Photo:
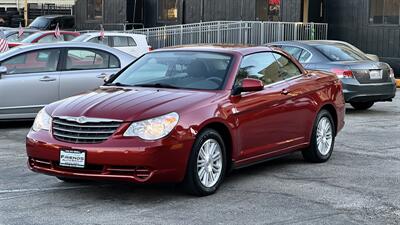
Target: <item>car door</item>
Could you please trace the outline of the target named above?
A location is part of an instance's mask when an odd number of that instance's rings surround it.
[[[323,84],[316,84],[312,79],[316,77],[303,75],[302,70],[294,63],[290,59],[283,55],[278,53],[273,53],[280,67],[281,73],[287,84],[286,94],[291,98],[287,103],[287,111],[291,116],[287,118],[285,122],[286,126],[286,130],[290,140],[298,140],[292,143],[299,145],[304,143],[307,139],[306,135],[309,133],[315,118],[314,107],[314,102],[311,96],[314,91],[322,88]],[[321,85],[321,87],[317,86]]]
[[[288,85],[280,73],[280,66],[271,52],[263,52],[245,56],[241,62],[240,71],[236,79],[235,85],[240,85],[240,80],[247,77],[261,80],[265,86],[264,90],[257,92],[242,93],[238,100],[232,102],[235,108],[235,119],[239,125],[238,130],[239,143],[241,151],[240,158],[244,159],[270,153],[288,148],[298,142],[294,135],[288,132],[287,125],[287,120],[296,117],[288,108],[291,103],[290,95],[287,94]]]
[[[140,57],[142,55],[141,51],[139,51],[137,44],[133,38],[132,37],[124,36],[113,36],[113,47],[114,47],[120,50],[136,57]]]
[[[120,67],[120,62],[118,58],[112,54],[105,51],[88,48],[66,48],[63,52],[63,59],[64,65],[62,66],[62,70],[60,74],[60,97],[64,98],[89,91],[98,87],[104,84],[104,78],[119,71]]]
[[[1,62],[1,66],[5,66],[7,69],[7,73],[0,78],[0,119],[8,117],[12,114],[17,118],[32,118],[43,106],[59,99],[59,77],[58,66],[60,51],[59,49],[42,49],[40,50],[35,50],[13,56]]]

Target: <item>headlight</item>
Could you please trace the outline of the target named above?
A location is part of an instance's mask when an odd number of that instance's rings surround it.
[[[32,127],[32,130],[37,132],[37,131],[41,130],[45,130],[49,131],[50,130],[51,122],[51,117],[46,113],[45,109],[41,109],[43,110],[40,110],[36,117]]]
[[[164,137],[168,135],[176,125],[179,120],[179,115],[174,112],[168,114],[154,118],[137,122],[132,123],[126,131],[125,130],[124,136],[130,137],[135,136],[139,137],[145,140],[156,140]]]

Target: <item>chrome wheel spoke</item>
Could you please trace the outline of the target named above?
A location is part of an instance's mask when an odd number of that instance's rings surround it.
[[[221,148],[218,142],[213,139],[209,139],[204,142],[199,151],[197,159],[197,166],[198,176],[201,183],[206,187],[212,187],[217,183],[220,178],[222,171],[222,153]]]
[[[320,119],[320,120],[317,127],[316,137],[316,141],[318,150],[322,155],[326,155],[330,152],[333,140],[333,136],[332,125],[329,119],[325,117],[324,117]]]

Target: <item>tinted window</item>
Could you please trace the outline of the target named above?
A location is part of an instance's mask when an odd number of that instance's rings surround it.
[[[84,49],[70,49],[67,54],[66,69],[69,70],[81,70],[102,69],[109,68],[109,63],[110,55],[107,53],[100,51]]]
[[[178,88],[193,89],[214,90],[222,88],[230,66],[231,56],[222,54],[204,52],[174,51],[169,52],[157,52],[145,55],[139,59],[123,72],[115,79],[113,83],[119,83],[128,85],[139,86],[145,84],[161,84],[173,86]]]
[[[58,39],[57,37],[52,34],[48,34],[50,35],[47,35],[38,40],[37,43],[52,43],[57,42],[64,41],[64,38],[62,34]]]
[[[37,17],[29,26],[30,28],[45,29],[46,29],[50,22],[50,20],[44,17]]]
[[[244,57],[241,64],[239,72],[236,79],[235,85],[240,85],[240,82],[245,78],[249,78],[258,79],[262,81],[266,85],[274,83],[283,80],[279,73],[280,69],[278,63],[272,53],[268,52],[258,53],[247,56]]]
[[[370,0],[370,5],[369,10],[370,8],[369,22],[372,24],[383,24],[398,25],[400,22],[400,2],[397,0]]]
[[[328,58],[333,61],[353,61],[368,60],[368,58],[347,46],[338,44],[339,45],[319,45],[315,46],[318,50]]]
[[[109,45],[109,37],[105,36],[102,40],[100,37],[96,37],[89,39],[89,41],[88,42],[100,44]]]
[[[57,67],[59,58],[60,50],[39,50],[21,54],[17,56],[11,58],[3,62],[1,65],[8,68],[7,74],[35,73],[42,72],[53,72],[57,70]]]
[[[302,52],[302,49],[297,47],[289,46],[282,46],[282,49],[294,57],[294,58],[299,59]]]
[[[128,45],[131,46],[137,46],[137,45],[133,38],[129,37],[128,38]]]
[[[311,53],[305,50],[303,50],[299,58],[299,62],[301,63],[305,63],[308,62],[311,56]]]
[[[114,43],[114,47],[125,47],[129,46],[128,38],[127,37],[115,36],[114,38],[113,36]]]
[[[110,55],[110,59],[109,62],[110,60],[109,64],[109,68],[120,68],[120,63],[118,59],[118,58],[113,55]]]
[[[287,79],[292,77],[297,76],[301,74],[301,72],[297,66],[288,58],[282,55],[275,53],[274,54],[280,68],[279,73],[281,78],[283,79]]]
[[[66,41],[70,41],[75,38],[75,36],[70,34],[65,34],[63,35],[64,37],[65,42]]]

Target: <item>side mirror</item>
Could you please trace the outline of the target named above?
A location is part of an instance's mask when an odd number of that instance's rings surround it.
[[[233,94],[233,95],[237,95],[243,92],[253,92],[260,91],[264,89],[264,86],[261,80],[259,80],[251,78],[246,78],[242,80],[242,82],[241,86],[234,89]]]
[[[112,74],[110,75],[106,75],[103,80],[104,80],[105,85],[106,84],[116,76],[116,74]]]
[[[1,76],[7,74],[7,67],[3,66],[0,66],[0,79],[1,77]]]

